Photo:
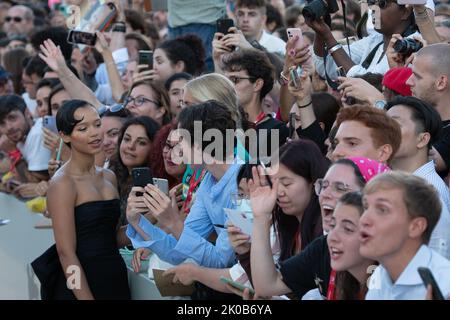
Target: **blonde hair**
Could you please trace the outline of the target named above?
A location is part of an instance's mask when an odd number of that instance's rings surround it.
[[[193,98],[199,102],[205,102],[209,100],[215,100],[225,105],[231,113],[232,118],[236,123],[236,128],[242,128],[242,123],[241,114],[239,111],[238,97],[233,84],[227,77],[217,73],[210,73],[198,77],[187,82],[185,89]]]

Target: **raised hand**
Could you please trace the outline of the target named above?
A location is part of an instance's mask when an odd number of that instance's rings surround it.
[[[146,65],[138,65],[137,68],[136,72],[134,72],[132,82],[134,84],[142,81],[151,80],[149,81],[155,80],[155,72],[153,69],[149,70],[145,70],[150,66]]]
[[[106,52],[110,50],[108,42],[105,36],[102,32],[97,31],[96,34],[97,38],[95,46],[95,48],[99,53],[103,55]]]
[[[250,191],[250,195],[251,205],[255,221],[258,220],[265,220],[271,221],[272,217],[272,211],[275,206],[277,198],[278,184],[278,179],[274,179],[273,183],[273,187],[271,188],[267,180],[267,178],[262,167],[258,166],[252,168],[252,173],[253,179],[249,180],[248,185]]]
[[[46,62],[49,67],[54,71],[58,73],[65,67],[67,67],[64,57],[59,46],[56,46],[51,39],[46,39],[44,43],[40,45],[41,53],[39,53],[39,57]]]
[[[312,83],[308,72],[304,71],[303,71],[298,80],[297,78],[297,86],[295,86],[291,78],[290,72],[289,75],[289,80],[290,78],[288,89],[291,94],[295,97],[298,102],[302,101],[302,100],[311,95],[312,91]]]

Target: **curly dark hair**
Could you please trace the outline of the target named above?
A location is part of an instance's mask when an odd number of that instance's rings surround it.
[[[229,72],[247,71],[248,74],[252,83],[256,82],[258,79],[262,79],[264,83],[261,89],[260,96],[261,102],[267,94],[272,90],[274,84],[275,74],[274,76],[275,71],[268,57],[264,52],[254,49],[248,49],[236,51],[226,56],[222,60],[222,70]]]

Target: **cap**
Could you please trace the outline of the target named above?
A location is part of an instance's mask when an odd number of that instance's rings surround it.
[[[387,88],[403,96],[412,96],[412,94],[410,86],[406,84],[406,82],[412,74],[412,69],[407,67],[398,67],[390,69],[386,72],[383,78],[382,84]]]

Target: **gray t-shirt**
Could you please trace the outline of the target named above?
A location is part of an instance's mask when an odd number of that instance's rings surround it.
[[[169,14],[168,19],[170,27],[179,27],[194,23],[207,24],[214,24],[216,20],[222,17],[226,14],[226,7],[225,0],[168,0],[168,12]]]

